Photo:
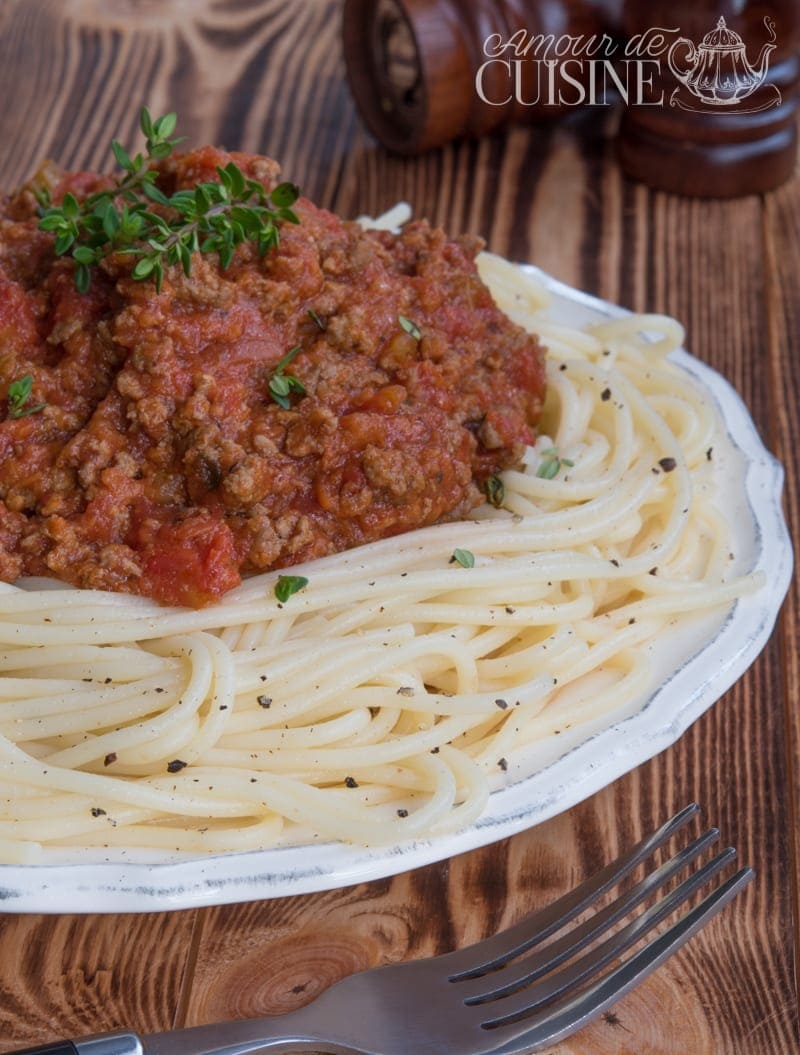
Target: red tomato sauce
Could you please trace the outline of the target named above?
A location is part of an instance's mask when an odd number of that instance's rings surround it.
[[[52,235],[39,231],[36,201],[27,186],[0,206],[0,580],[44,574],[84,587],[140,593],[166,604],[202,606],[218,599],[248,574],[286,566],[467,513],[481,501],[480,486],[490,474],[517,463],[533,436],[545,392],[542,348],[498,309],[475,269],[476,239],[451,240],[425,222],[409,224],[398,234],[362,230],[301,199],[296,208],[300,225],[282,224],[280,246],[263,256],[244,243],[224,270],[214,254],[193,256],[191,276],[168,267],[160,294],[152,281],[133,281],[131,256],[116,255],[93,267],[89,293],[76,291],[72,260],[54,256]],[[216,167],[233,158],[249,177],[274,187],[279,169],[268,159],[207,148],[164,162],[158,180],[165,193],[216,177]],[[48,173],[55,201],[70,189],[78,199],[108,184],[106,176]],[[278,362],[298,344],[301,348],[284,371],[300,380],[304,391],[291,393],[288,410],[276,402],[269,388]],[[26,375],[32,378],[30,402],[45,409],[18,418],[9,414],[8,389]],[[420,336],[405,332],[400,317],[412,321]]]

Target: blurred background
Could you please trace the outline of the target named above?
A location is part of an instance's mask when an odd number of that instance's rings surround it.
[[[558,276],[637,309],[653,302],[659,255],[644,244],[645,236],[698,225],[712,232],[727,214],[724,206],[658,197],[622,175],[615,138],[621,111],[613,90],[601,106],[476,107],[475,77],[488,31],[510,41],[515,26],[542,33],[607,36],[622,61],[624,43],[644,27],[679,24],[699,43],[704,27],[713,28],[717,9],[738,12],[752,68],[767,37],[763,4],[702,2],[689,5],[563,0],[368,0],[314,0],[0,0],[0,134],[7,147],[0,160],[2,184],[11,187],[31,175],[44,155],[68,167],[108,167],[110,134],[130,145],[136,142],[138,107],[145,102],[153,112],[177,109],[181,131],[192,145],[207,142],[272,155],[309,198],[346,216],[379,212],[400,199],[453,232],[479,231],[492,247],[516,259],[531,259]],[[708,142],[734,127],[776,125],[796,139],[794,115],[800,11],[794,0],[777,0],[768,8],[779,20],[778,50],[766,60],[783,87],[784,107],[748,117],[682,116],[699,127],[677,129],[669,106],[629,108],[639,121],[658,119],[655,165],[648,156],[645,167],[651,184],[662,178],[674,154],[675,134]],[[342,47],[343,27],[351,81],[371,128],[405,149],[496,124],[495,131],[404,158],[383,148],[365,127],[348,85]],[[792,143],[778,164],[767,154],[740,186],[774,183],[793,170]],[[720,178],[702,178],[700,160],[677,157],[674,180],[713,195]],[[752,194],[741,201],[739,244],[760,238],[760,207]],[[392,64],[406,99],[381,90],[376,68]],[[746,279],[719,282],[722,295]],[[716,264],[726,267],[727,252],[717,251]],[[753,138],[753,133],[738,131],[733,139]],[[528,124],[507,125],[516,116]]]

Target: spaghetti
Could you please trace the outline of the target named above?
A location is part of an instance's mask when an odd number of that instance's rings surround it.
[[[275,598],[276,573],[251,578],[210,609],[163,608],[143,598],[29,582],[0,588],[0,857],[9,863],[64,860],[81,847],[107,847],[111,860],[132,847],[160,857],[249,850],[291,840],[336,839],[365,844],[389,843],[469,825],[481,814],[493,786],[509,777],[526,746],[644,699],[651,682],[646,646],[688,613],[722,608],[759,584],[753,576],[730,579],[728,528],[714,505],[712,450],[721,429],[713,407],[687,374],[665,358],[684,338],[678,322],[661,316],[632,316],[579,331],[549,321],[546,290],[513,265],[483,253],[480,270],[501,308],[548,345],[548,396],[539,437],[521,469],[503,473],[501,508],[483,507],[471,521],[438,525],[293,568],[309,585],[282,602]]]

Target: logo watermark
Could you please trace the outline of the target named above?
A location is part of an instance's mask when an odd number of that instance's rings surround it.
[[[742,105],[765,81],[776,39],[774,23],[767,15],[764,21],[768,37],[753,65],[747,58],[745,41],[721,17],[699,44],[681,35],[680,28],[652,27],[620,44],[607,34],[581,35],[534,34],[520,29],[505,39],[498,33],[486,37],[483,49],[485,58],[475,75],[475,90],[482,101],[488,105],[555,106],[611,105],[619,96],[627,106],[671,106],[693,111],[723,113],[750,113],[775,107],[782,102],[778,88],[772,84],[757,105]],[[670,91],[669,84],[679,83]]]

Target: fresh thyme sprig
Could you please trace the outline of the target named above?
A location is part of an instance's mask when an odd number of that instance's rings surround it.
[[[291,207],[300,194],[292,183],[282,183],[268,193],[258,181],[247,178],[234,161],[216,169],[220,180],[197,183],[192,189],[182,189],[168,196],[157,186],[158,171],[153,164],[169,156],[182,138],[171,138],[177,119],[173,112],[153,120],[146,107],[140,113],[140,126],[146,141],[146,151],[131,158],[118,141],[112,140],[112,151],[123,172],[111,188],[98,192],[79,202],[71,192],[65,195],[60,205],[53,206],[45,189],[37,192],[41,208],[40,229],[55,234],[55,253],[60,256],[70,254],[75,261],[75,284],[80,292],[89,291],[92,266],[116,251],[138,257],[131,273],[135,280],[155,279],[157,291],[161,290],[166,265],[180,265],[190,277],[193,254],[217,252],[222,269],[229,267],[236,247],[246,241],[254,242],[260,255],[279,244],[279,222],[299,223]]]
[[[47,405],[46,403],[28,404],[32,393],[33,379],[32,375],[26,375],[14,381],[9,386],[7,399],[9,419],[18,419],[41,412]]]

